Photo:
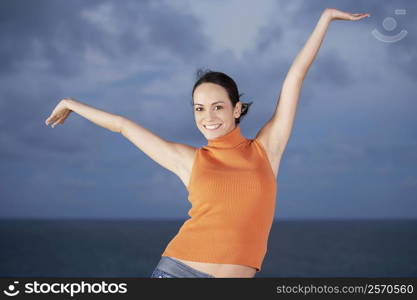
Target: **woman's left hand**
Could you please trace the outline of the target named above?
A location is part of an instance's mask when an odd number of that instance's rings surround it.
[[[327,8],[325,11],[326,15],[327,13],[329,17],[331,20],[347,20],[354,21],[362,19],[366,17],[368,17],[371,15],[368,13],[351,13],[345,12],[332,8]]]

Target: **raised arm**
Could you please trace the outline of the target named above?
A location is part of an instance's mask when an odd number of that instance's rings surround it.
[[[192,147],[185,145],[171,142],[161,138],[155,134],[136,123],[122,116],[110,113],[97,109],[86,104],[71,98],[65,98],[59,102],[49,117],[45,121],[46,125],[52,124],[52,129],[58,124],[63,124],[72,111],[75,112],[99,126],[114,132],[120,133],[156,162],[165,168],[178,175],[184,165],[186,157],[182,154],[190,152]]]
[[[71,98],[63,98],[54,109],[50,115],[45,121],[46,126],[50,124],[52,128],[59,124],[63,124],[68,117],[73,111],[80,115],[99,126],[114,132],[120,132],[121,123],[122,117],[90,106],[86,104]]]
[[[274,114],[268,122],[261,128],[255,138],[260,141],[266,149],[272,161],[276,161],[280,159],[287,145],[292,129],[302,84],[310,67],[318,52],[328,28],[329,25],[332,20],[359,20],[370,15],[364,13],[358,14],[352,14],[344,12],[331,8],[327,8],[322,13],[313,31],[301,51],[299,52],[291,66],[284,80]]]

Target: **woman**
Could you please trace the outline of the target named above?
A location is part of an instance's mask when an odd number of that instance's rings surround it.
[[[196,125],[209,142],[205,147],[197,148],[165,140],[126,118],[96,109],[71,98],[62,99],[45,122],[53,128],[58,124],[62,124],[72,111],[77,113],[98,125],[112,131],[120,133],[160,165],[176,174],[187,188],[192,206],[189,212],[191,218],[186,220],[176,236],[170,241],[151,276],[157,278],[190,277],[241,277],[252,278],[259,272],[267,249],[268,238],[274,215],[277,186],[276,182],[280,161],[290,136],[303,80],[319,49],[331,20],[358,20],[371,16],[365,13],[353,14],[328,8],[323,11],[315,28],[305,45],[294,61],[285,78],[276,109],[272,117],[260,130],[254,139],[248,139],[241,135],[239,124],[241,118],[246,114],[251,103],[241,103],[237,87],[234,81],[224,73],[211,71],[200,73],[192,92],[192,102]]]

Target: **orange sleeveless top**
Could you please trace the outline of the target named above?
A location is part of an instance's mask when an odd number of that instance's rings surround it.
[[[244,265],[254,267],[259,272],[267,250],[268,239],[274,216],[277,188],[277,183],[265,150],[262,145],[255,139],[248,139],[241,135],[239,124],[233,130],[226,134],[217,138],[208,140],[208,145],[196,150],[188,188],[188,199],[192,206],[188,213],[190,218],[185,221],[174,238],[170,241],[162,255],[191,261],[212,263]]]

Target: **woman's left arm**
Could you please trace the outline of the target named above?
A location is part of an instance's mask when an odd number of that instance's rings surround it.
[[[344,12],[331,8],[326,8],[322,13],[316,26],[301,51],[299,52],[291,66],[284,80],[278,102],[274,113],[270,120],[261,128],[256,137],[256,139],[260,140],[271,155],[276,155],[281,156],[288,142],[292,129],[299,97],[303,81],[312,63],[316,56],[321,45],[329,25],[332,20],[358,20],[370,16],[368,13],[353,14]]]

